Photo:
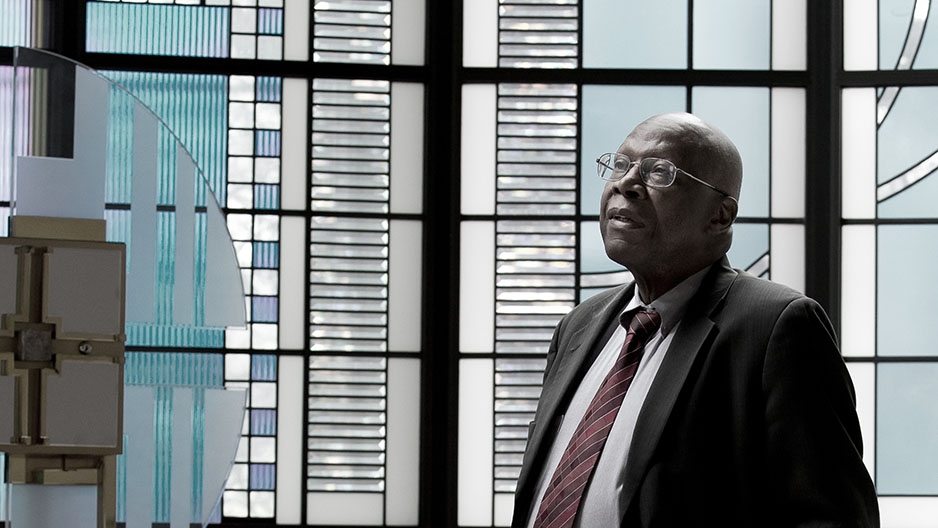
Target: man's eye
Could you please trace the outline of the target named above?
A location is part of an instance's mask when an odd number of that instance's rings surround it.
[[[614,168],[617,172],[622,171],[620,172],[624,172],[628,170],[631,164],[627,161],[623,161],[619,160],[614,163]]]

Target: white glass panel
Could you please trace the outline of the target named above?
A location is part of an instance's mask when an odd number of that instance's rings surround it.
[[[387,411],[388,415],[387,438],[386,488],[387,524],[416,526],[418,522],[419,501],[421,386],[420,374],[421,364],[417,359],[390,359],[388,366],[388,382]]]
[[[876,96],[875,88],[851,88],[842,90],[842,213],[844,218],[874,218],[876,214]]]
[[[306,258],[305,219],[285,216],[281,218],[280,243],[280,282],[281,286],[279,300],[279,346],[284,349],[299,350],[304,348],[304,334],[306,330],[305,301],[305,288],[294,286],[302,284],[307,280],[305,270]]]
[[[176,161],[176,187],[175,238],[173,319],[177,325],[195,324],[195,306],[194,295],[195,269],[195,184],[197,176],[195,163],[180,144],[177,144]]]
[[[391,41],[391,62],[395,65],[423,65],[425,56],[425,27],[426,13],[425,0],[393,0],[392,32]]]
[[[146,387],[127,386],[124,393],[124,432],[126,440],[123,456],[125,461],[126,473],[125,528],[152,528],[153,503],[155,486],[153,475],[155,463],[154,456],[154,389]]]
[[[805,121],[806,109],[805,90],[798,88],[773,88],[771,95],[771,143],[771,214],[775,217],[803,218],[805,210],[805,138],[806,128]]]
[[[230,57],[237,59],[254,59],[256,56],[256,36],[250,35],[236,35],[232,34],[231,38]]]
[[[460,352],[492,352],[494,340],[494,315],[495,253],[495,227],[493,222],[463,222],[461,228],[460,255]]]
[[[283,108],[288,109],[283,114],[283,123],[281,153],[283,172],[280,177],[280,205],[281,209],[305,210],[309,192],[306,182],[307,164],[307,145],[309,138],[306,109],[309,96],[309,83],[304,79],[283,79]],[[294,109],[305,109],[300,111]]]
[[[770,0],[695,0],[693,5],[694,17],[693,67],[699,69],[768,69],[770,57],[769,51],[770,19]]]
[[[871,363],[848,363],[847,366],[855,388],[857,402],[856,407],[859,419],[863,444],[863,456],[864,462],[870,475],[875,479],[876,427],[876,392],[875,366]]]
[[[783,2],[772,1],[772,70],[805,70],[807,63],[807,0],[787,0]]]
[[[250,354],[225,354],[225,380],[250,380],[251,358]]]
[[[155,281],[156,274],[157,224],[157,213],[156,209],[158,177],[157,173],[158,165],[158,120],[141,104],[135,101],[134,108],[133,139],[133,162],[131,208],[133,215],[131,225],[131,243],[129,249],[128,276],[126,280],[127,298],[134,301],[126,304],[126,319],[130,321],[151,322],[156,320]]]
[[[170,528],[188,528],[192,519],[193,451],[193,420],[192,415],[194,396],[192,389],[176,387],[172,393],[172,460],[170,490],[171,494],[170,517]]]
[[[277,502],[276,507],[277,525],[299,524],[301,520],[301,487],[304,465],[303,459],[304,451],[304,410],[306,401],[305,370],[302,357],[280,356],[278,370],[277,449]]]
[[[390,350],[397,352],[419,352],[421,348],[422,249],[422,221],[391,221],[389,277],[388,344]]]
[[[877,18],[878,0],[850,0],[843,3],[844,63],[844,70],[877,70],[878,42],[878,33]]]
[[[423,209],[424,107],[424,85],[413,83],[391,83],[391,110],[390,205],[392,213],[421,213]],[[433,171],[437,177],[442,176],[439,171]],[[395,3],[395,17],[397,12]]]
[[[493,360],[460,360],[459,391],[458,481],[458,525],[463,526],[490,526],[492,522],[493,480]]]
[[[461,171],[460,175],[461,187],[461,209],[463,214],[494,214],[495,210],[496,134],[496,89],[494,85],[465,85],[462,90]],[[440,171],[430,171],[433,175],[442,176]]]
[[[842,354],[849,356],[870,356],[874,355],[875,333],[875,317],[876,237],[875,226],[848,225],[842,228],[842,277],[841,300],[842,313],[841,342]]]
[[[776,224],[771,226],[770,269],[770,277],[772,281],[781,283],[802,292],[805,290],[805,227],[801,225]]]
[[[498,527],[505,527],[510,526],[512,517],[514,502],[514,497],[512,494],[504,493],[497,493],[494,498],[494,525]]]
[[[935,524],[935,519],[938,519],[938,498],[934,497],[880,497],[879,501],[881,518],[881,525],[885,528],[932,528]]]
[[[383,523],[383,512],[384,498],[383,494],[369,493],[317,492],[319,493],[307,493],[307,523],[312,524],[339,525],[377,525]]]
[[[495,67],[497,63],[497,49],[498,39],[497,35],[499,0],[464,0],[463,5],[463,65],[467,67]]]
[[[687,0],[658,0],[654,2],[643,0],[583,0],[583,65],[588,68],[687,68]],[[662,20],[668,29],[667,38],[660,38]]]
[[[33,528],[60,528],[66,526],[97,526],[97,487],[90,485],[79,485],[59,486],[31,484],[12,484],[10,507],[11,521],[10,526]]]

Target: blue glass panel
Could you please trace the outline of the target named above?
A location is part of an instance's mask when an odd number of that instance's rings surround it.
[[[227,58],[229,55],[229,9],[221,7],[159,5],[100,2],[89,2],[87,6],[86,50],[92,52]]]
[[[932,124],[938,120],[938,87],[903,87],[879,129],[877,136],[877,183],[882,184],[914,168],[938,150],[938,130]],[[934,206],[938,197],[938,190],[932,174],[880,203],[878,210],[880,216],[889,218],[934,217],[938,214]]]
[[[258,29],[257,27],[258,34],[279,35],[283,35],[283,9],[276,9],[262,8],[258,10]]]
[[[280,102],[282,98],[282,78],[278,77],[258,77],[256,81],[256,98],[258,102]]]
[[[770,161],[770,92],[769,88],[727,87],[711,88],[707,86],[693,89],[692,105],[694,113],[726,133],[736,145],[742,158],[744,169],[743,183],[739,203],[739,217],[769,217]]]
[[[252,299],[252,310],[251,321],[255,323],[277,322],[278,318],[278,297],[253,296]]]
[[[911,356],[938,355],[938,325],[934,324],[938,311],[938,275],[934,273],[935,263],[938,259],[938,225],[897,225],[878,227],[877,300],[877,354],[889,356]]]
[[[660,0],[653,2],[642,0],[583,0],[583,66],[589,68],[687,68],[687,29],[688,9],[687,0]],[[661,37],[662,20],[666,26],[667,36]]]
[[[258,355],[252,355],[251,379],[255,381],[277,381],[277,373],[278,357],[274,355]]]
[[[938,399],[938,363],[885,363],[877,366],[877,400],[876,483],[879,494],[938,495],[938,408],[935,404]]]
[[[694,0],[694,16],[693,67],[697,69],[758,69],[765,70],[770,68],[771,12],[771,0]]]
[[[177,74],[108,71],[100,73],[121,85],[137,97],[158,115],[180,139],[203,173],[219,203],[226,203],[225,195],[227,167],[228,101],[228,76],[217,75]]]
[[[3,5],[3,15],[0,19],[0,46],[31,46],[33,38],[33,0],[4,0]]]
[[[275,269],[279,268],[279,242],[259,242],[257,241],[253,243],[253,264],[255,268],[271,269]]]
[[[250,469],[250,485],[252,490],[274,490],[276,486],[276,466],[273,464],[251,464]]]
[[[742,224],[736,223],[733,229],[734,233],[732,245],[727,255],[731,265],[736,268],[747,269],[764,255],[769,249],[769,227],[765,224]]]
[[[255,155],[260,156],[276,157],[280,155],[281,132],[277,130],[257,130],[255,133]]]
[[[595,159],[602,153],[616,151],[634,126],[653,115],[665,112],[686,110],[686,89],[682,87],[640,86],[607,86],[585,85],[582,92],[582,155],[580,172],[581,176],[581,214],[598,215],[600,198],[604,182],[597,176]]]
[[[279,195],[280,185],[256,184],[254,187],[254,207],[257,209],[279,209]]]
[[[277,429],[277,414],[275,410],[269,409],[252,409],[250,412],[250,434],[254,436],[275,436]]]

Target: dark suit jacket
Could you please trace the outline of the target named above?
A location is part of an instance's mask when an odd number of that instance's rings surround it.
[[[724,258],[714,264],[691,301],[639,414],[626,468],[620,504],[625,527],[670,527],[879,526],[876,493],[863,462],[861,437],[855,407],[855,394],[828,318],[818,303],[791,289],[732,269]],[[525,527],[541,470],[573,391],[610,334],[616,317],[633,294],[633,284],[606,291],[587,300],[560,321],[550,346],[542,391],[516,490],[513,528]]]

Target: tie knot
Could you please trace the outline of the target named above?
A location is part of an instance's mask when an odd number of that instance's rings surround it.
[[[651,335],[657,331],[661,323],[661,317],[659,313],[655,311],[638,311],[632,317],[629,323],[628,328],[629,333],[633,333],[637,339],[643,342]]]

